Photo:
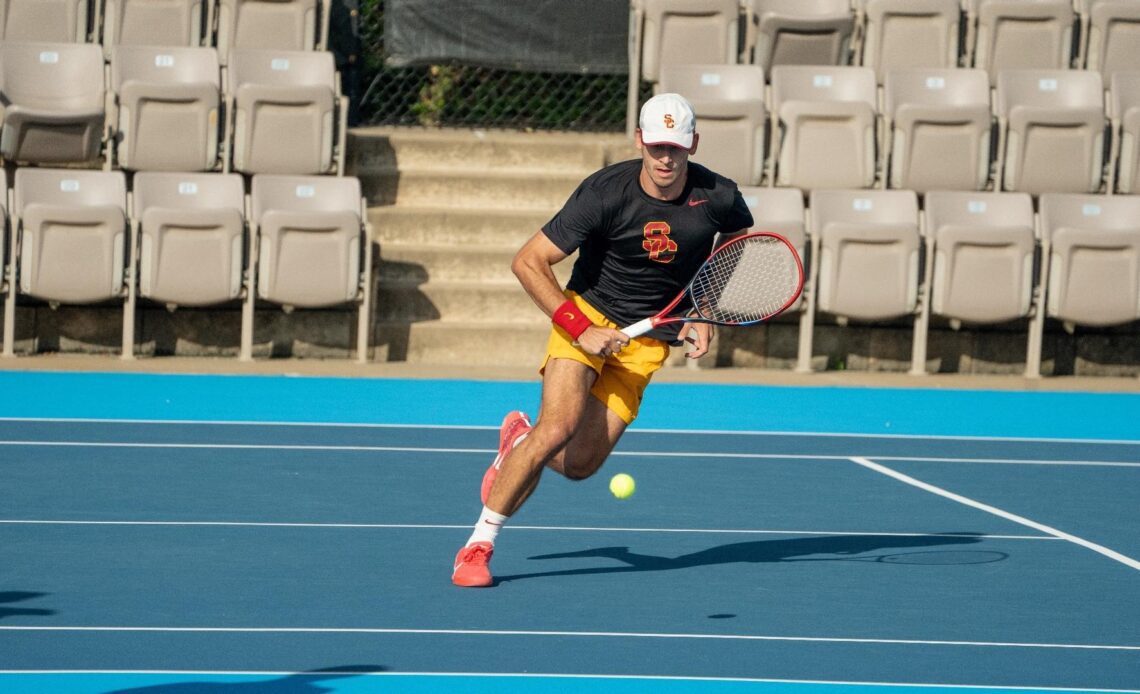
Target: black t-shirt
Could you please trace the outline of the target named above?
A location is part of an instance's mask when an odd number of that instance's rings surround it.
[[[666,306],[688,283],[711,252],[717,232],[732,233],[753,227],[753,219],[735,183],[694,162],[689,162],[685,190],[673,201],[656,200],[645,193],[638,180],[643,163],[639,158],[609,166],[585,178],[558,214],[542,228],[544,233],[563,253],[579,252],[567,288],[576,292],[621,328],[651,316]],[[671,326],[649,333],[658,339],[675,340],[677,328]]]

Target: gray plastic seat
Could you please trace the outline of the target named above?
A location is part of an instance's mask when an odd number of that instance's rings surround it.
[[[1099,73],[1080,70],[1007,70],[999,74],[995,100],[1002,144],[999,148],[999,184],[1001,190],[1028,192],[1035,195],[1047,192],[1096,192],[1100,190],[1104,174],[1104,138],[1107,121],[1105,116],[1103,87]]]
[[[960,23],[961,8],[959,0],[856,0],[859,11],[864,18],[865,26],[861,49],[861,65],[874,69],[880,85],[891,70],[914,68],[954,68],[959,62],[961,28]]]
[[[106,58],[110,61],[115,47],[121,45],[138,45],[180,47],[194,47],[209,45],[207,28],[213,26],[213,0],[106,0],[102,39]]]
[[[1120,71],[1113,75],[1110,89],[1109,112],[1112,125],[1113,141],[1112,170],[1111,168],[1112,189],[1122,194],[1133,194],[1140,193],[1140,71]]]
[[[987,187],[990,176],[991,133],[993,122],[990,105],[990,90],[986,74],[981,70],[957,68],[927,68],[921,69],[894,70],[887,74],[884,90],[884,129],[889,150],[887,181],[890,187],[916,190],[922,192],[941,189],[958,190],[981,190]]]
[[[90,162],[99,158],[103,146],[106,117],[103,58],[100,48],[92,44],[64,43],[7,43],[0,44],[0,90],[3,100],[3,128],[0,134],[0,152],[6,160],[13,162],[47,164]]]
[[[69,169],[21,168],[16,171],[13,189],[12,223],[14,228],[13,261],[17,292],[55,304],[91,304],[114,300],[124,300],[124,354],[133,339],[133,322],[125,301],[128,297],[127,273],[131,262],[128,240],[126,179],[122,172]],[[4,336],[11,338],[15,305],[10,292]],[[11,353],[10,341],[4,351]]]
[[[845,65],[849,63],[856,18],[848,0],[745,0],[747,23],[746,39],[752,62],[769,70],[778,65]]]
[[[1140,319],[1140,197],[1112,195],[1047,194],[1040,197],[1039,222],[1046,260],[1047,316],[1075,325],[1098,326],[1120,325]]]
[[[245,192],[242,176],[235,174],[163,172],[139,172],[133,178],[132,214],[139,251],[138,272],[138,295],[171,306],[207,306],[240,298],[244,284]]]
[[[226,64],[233,49],[270,49],[303,51],[324,50],[327,44],[329,8],[329,0],[216,0],[217,26],[216,43],[222,63]]]
[[[1134,0],[1078,0],[1079,4],[1084,6],[1082,26],[1084,36],[1083,45],[1084,65],[1086,69],[1100,72],[1107,85],[1118,71],[1128,71],[1140,68],[1140,4]]]
[[[233,148],[232,169],[245,173],[296,174],[300,175],[338,173],[343,170],[343,145],[346,128],[347,110],[338,91],[333,55],[328,52],[253,50],[235,50],[230,59],[227,102],[230,106],[230,139]]]
[[[662,69],[660,86],[664,92],[684,94],[691,104],[697,119],[700,138],[694,160],[743,185],[759,184],[764,173],[768,113],[765,104],[765,84],[763,70],[755,65],[695,65],[691,66],[669,66]]]
[[[220,166],[220,140],[224,132],[221,120],[221,75],[216,52],[213,48],[166,46],[122,46],[115,47],[111,62],[111,88],[116,96],[116,113],[111,117],[116,126],[116,153],[119,166],[131,170],[207,171]]]
[[[653,83],[659,82],[662,68],[673,65],[700,64],[731,64],[736,62],[739,49],[739,11],[737,0],[632,0],[630,9],[634,14],[635,31],[640,32],[640,51],[636,53],[642,80]]]
[[[249,292],[246,304],[247,323],[243,328],[243,357],[248,359],[252,349],[254,297],[287,307],[315,308],[354,303],[358,306],[357,337],[357,357],[360,362],[367,359],[371,285],[371,237],[359,180],[353,177],[256,175],[252,179],[250,198],[251,231],[256,241],[251,262],[256,268],[256,292]]]
[[[924,196],[923,233],[926,251],[924,284],[927,288],[921,321],[916,329],[922,333],[922,339],[916,342],[915,368],[918,373],[925,371],[926,333],[929,315],[934,315],[949,319],[952,324],[996,324],[1028,318],[1039,313],[1034,259],[1037,246],[1033,201],[1029,194],[955,191],[933,191]],[[1027,367],[1029,372],[1039,371],[1040,341],[1034,342],[1032,330],[1028,330]]]
[[[811,246],[813,293],[811,312],[834,315],[842,324],[851,319],[870,322],[886,321],[912,316],[917,324],[919,318],[918,305],[920,281],[920,243],[918,200],[916,192],[896,190],[813,190],[809,195],[808,230]],[[801,354],[811,358],[811,345],[801,343]],[[920,339],[916,328],[914,340]]]
[[[976,12],[976,36],[973,65],[988,71],[992,84],[996,84],[998,74],[1004,70],[1017,69],[1061,69],[1070,67],[1074,50],[1074,30],[1076,15],[1071,0],[969,0]]]
[[[92,7],[87,0],[0,0],[0,41],[31,42],[52,42],[65,43],[86,41],[89,33],[88,18],[92,13],[98,27],[99,14],[102,4],[97,1]]]
[[[812,66],[777,66],[772,69],[771,84],[772,143],[769,148],[775,163],[772,181],[775,185],[807,189],[872,187],[875,183],[877,168],[877,88],[873,71],[868,68],[849,66],[816,67]]]

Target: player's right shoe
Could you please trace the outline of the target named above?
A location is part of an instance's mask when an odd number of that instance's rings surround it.
[[[531,431],[532,425],[526,414],[520,411],[512,411],[506,415],[501,425],[500,432],[499,449],[496,457],[486,471],[481,484],[481,501],[485,506],[496,477],[503,461],[507,455],[522,438]]]
[[[465,587],[487,587],[493,585],[493,579],[489,570],[489,562],[493,554],[493,545],[488,542],[476,542],[462,548],[458,553],[455,560],[452,579],[454,585]]]

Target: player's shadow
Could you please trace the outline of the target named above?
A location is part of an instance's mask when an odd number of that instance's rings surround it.
[[[675,557],[668,557],[634,553],[627,547],[604,547],[572,552],[531,556],[531,560],[586,558],[600,558],[618,561],[621,565],[598,566],[499,576],[496,583],[536,578],[566,576],[673,570],[722,564],[849,560],[878,561],[882,563],[915,564],[987,563],[1005,559],[1007,554],[999,552],[980,552],[960,553],[959,557],[952,552],[897,552],[923,548],[968,545],[980,542],[983,536],[978,533],[942,533],[910,536],[877,535],[873,534],[824,536],[791,539],[763,540],[726,544]],[[892,551],[891,555],[860,557],[866,552]],[[907,561],[907,555],[913,555],[913,560]]]
[[[16,616],[49,616],[55,614],[53,610],[30,608],[6,607],[5,604],[21,602],[42,597],[47,593],[20,591],[8,591],[6,592],[0,592],[0,619]]]
[[[339,691],[336,687],[331,688],[320,686],[320,683],[386,671],[387,667],[371,665],[350,665],[333,667],[292,674],[270,680],[235,682],[190,681],[178,683],[154,685],[115,690],[107,694],[186,694],[203,692],[207,694],[318,694]]]

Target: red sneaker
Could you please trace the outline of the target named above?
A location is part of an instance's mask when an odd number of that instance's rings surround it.
[[[492,586],[493,580],[488,565],[493,553],[493,544],[486,542],[475,542],[461,549],[456,556],[453,572],[452,581],[455,585],[463,587],[483,587]]]
[[[500,429],[500,442],[497,456],[487,470],[482,481],[481,490],[481,501],[485,506],[494,482],[503,461],[511,449],[516,445],[520,438],[531,431],[532,426],[526,414],[520,411],[512,411],[505,416]]]

